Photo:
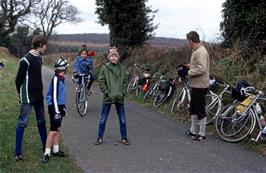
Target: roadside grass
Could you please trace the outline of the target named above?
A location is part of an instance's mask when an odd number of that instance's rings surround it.
[[[43,153],[39,136],[36,124],[35,114],[33,109],[30,119],[28,127],[25,129],[23,141],[23,151],[24,161],[20,161],[16,162],[13,158],[14,157],[15,137],[15,132],[16,124],[19,113],[19,104],[18,95],[15,88],[15,77],[18,65],[18,59],[12,58],[7,56],[0,52],[1,59],[5,56],[5,67],[0,69],[0,113],[1,111],[0,120],[0,173],[12,173],[10,172],[19,173],[29,173],[33,172],[52,173],[56,172],[61,173],[77,173],[82,172],[80,168],[78,168],[73,157],[70,155],[67,157],[62,158],[54,157],[51,158],[48,164],[43,164],[41,160]],[[47,132],[49,129],[49,119],[47,115],[46,116]],[[62,150],[66,151],[66,153],[69,153],[68,148],[61,144]]]

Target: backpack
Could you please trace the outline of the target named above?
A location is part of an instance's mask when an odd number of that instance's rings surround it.
[[[231,96],[233,99],[237,99],[238,101],[242,101],[246,99],[248,97],[243,94],[245,93],[241,93],[241,89],[250,86],[246,81],[242,80],[238,82],[232,90],[231,95]]]

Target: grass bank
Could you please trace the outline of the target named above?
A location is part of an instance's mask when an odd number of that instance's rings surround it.
[[[78,173],[82,171],[77,167],[72,156],[71,155],[67,157],[63,158],[59,158],[53,157],[48,164],[42,164],[41,159],[43,154],[40,139],[38,133],[34,111],[32,111],[28,126],[25,130],[23,141],[23,153],[25,160],[17,162],[13,159],[14,154],[15,136],[15,132],[16,124],[19,113],[19,102],[18,95],[15,88],[15,76],[17,71],[18,65],[18,59],[13,58],[9,55],[1,51],[0,52],[0,56],[6,67],[0,69],[0,110],[1,114],[0,119],[0,173],[29,173],[33,172],[50,173],[65,173],[69,172],[74,173]],[[62,146],[64,151],[65,150],[68,154],[68,150],[66,146]],[[46,121],[49,122],[48,116],[46,116]],[[49,125],[47,122],[47,131]]]

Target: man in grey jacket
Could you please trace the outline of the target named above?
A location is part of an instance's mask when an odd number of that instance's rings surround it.
[[[202,141],[206,140],[205,134],[206,128],[206,122],[207,120],[205,108],[205,96],[208,90],[209,86],[209,65],[210,63],[208,51],[206,49],[200,42],[199,34],[195,31],[191,31],[186,35],[188,44],[191,49],[192,47],[192,53],[190,61],[188,74],[189,80],[189,84],[191,88],[191,100],[190,104],[191,122],[191,128],[185,133],[190,136],[191,136],[194,141]],[[199,124],[199,132],[197,132],[197,124]]]

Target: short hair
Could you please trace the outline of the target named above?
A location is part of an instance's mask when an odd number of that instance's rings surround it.
[[[200,41],[199,34],[195,31],[190,31],[190,32],[186,34],[187,40],[192,40],[192,42],[199,43],[200,43]]]
[[[40,35],[36,35],[38,36],[33,37],[32,42],[32,48],[35,49],[40,48],[47,44],[47,40],[44,36]]]

